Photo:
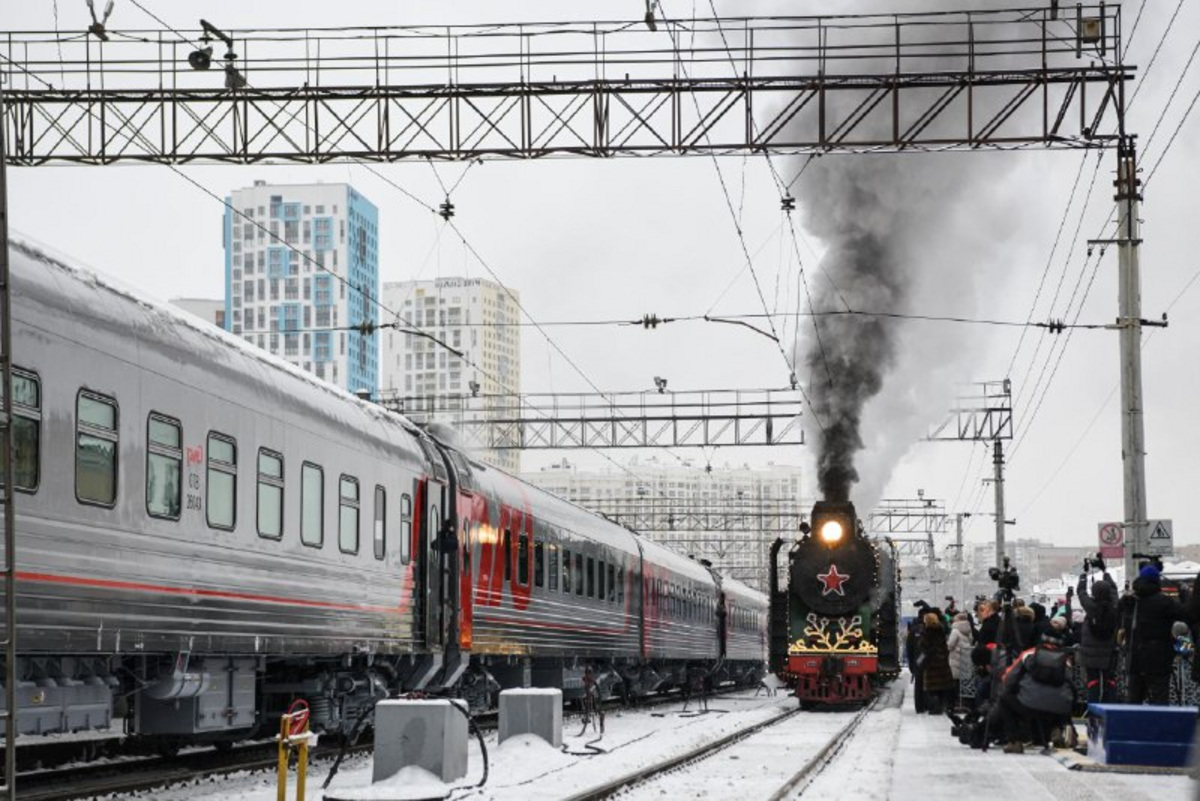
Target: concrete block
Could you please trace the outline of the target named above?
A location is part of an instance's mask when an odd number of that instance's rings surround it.
[[[502,690],[499,696],[499,742],[503,743],[508,738],[523,734],[535,734],[557,749],[562,746],[562,691],[558,689],[540,688]]]
[[[375,708],[375,732],[373,766],[373,782],[380,782],[392,776],[403,768],[413,766],[422,768],[448,784],[467,775],[468,729],[466,716],[450,705],[456,703],[464,713],[467,708],[465,701],[435,700],[387,700],[379,702]]]

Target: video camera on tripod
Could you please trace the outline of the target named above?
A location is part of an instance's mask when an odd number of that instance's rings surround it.
[[[1011,604],[1015,592],[1020,586],[1020,580],[1018,572],[1010,563],[1009,557],[1005,556],[1002,561],[1002,567],[990,567],[988,572],[990,579],[998,585],[998,596],[1005,604]]]

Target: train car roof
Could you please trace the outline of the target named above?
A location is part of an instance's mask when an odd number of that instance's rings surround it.
[[[128,340],[140,358],[173,358],[184,352],[194,360],[178,368],[200,367],[209,381],[225,379],[233,391],[244,390],[249,383],[279,399],[278,415],[314,414],[351,429],[364,438],[375,438],[426,464],[427,459],[415,439],[422,435],[419,428],[404,417],[358,397],[187,312],[151,298],[113,278],[76,265],[46,246],[10,237],[10,251],[19,257],[13,260],[14,319],[21,316],[17,302],[38,303],[49,309],[64,311],[76,325],[110,332]],[[25,323],[36,325],[36,321],[22,318]]]
[[[445,445],[451,450],[468,459],[472,473],[471,480],[480,488],[501,497],[528,502],[546,522],[625,553],[636,555],[639,541],[647,560],[697,581],[713,583],[712,575],[703,565],[661,544],[655,542],[576,503],[562,498],[495,467],[481,464],[469,458],[461,448]]]

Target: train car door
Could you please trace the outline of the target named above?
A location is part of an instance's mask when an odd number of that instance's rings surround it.
[[[422,619],[426,647],[435,651],[442,651],[446,646],[445,617],[447,584],[445,580],[446,560],[443,532],[446,509],[446,482],[433,478],[424,479],[422,498],[419,559],[418,566],[421,583]]]

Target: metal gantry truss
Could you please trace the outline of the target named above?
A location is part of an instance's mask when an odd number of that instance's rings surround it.
[[[1122,62],[1120,4],[1082,3],[1060,17],[1048,8],[876,15],[659,20],[657,31],[627,20],[607,22],[229,31],[232,58],[212,57],[217,68],[200,72],[188,66],[201,32],[111,31],[107,40],[42,32],[10,32],[0,39],[0,64],[10,85],[4,118],[10,164],[146,162],[323,162],[369,160],[644,156],[719,153],[821,153],[1040,147],[1087,148],[1113,144],[1097,131],[1122,105],[1120,85],[1132,75]]]
[[[379,398],[379,403],[420,423],[441,422],[456,428],[465,447],[502,450],[803,445],[805,436],[800,424],[801,399],[797,389],[763,390],[705,390],[672,392],[554,393],[514,395],[456,395],[408,396],[384,392]]]
[[[873,536],[886,537],[894,543],[897,556],[905,566],[904,573],[907,578],[905,593],[937,597],[937,585],[942,582],[942,572],[938,566],[935,537],[945,534],[949,528],[950,518],[946,511],[944,501],[920,497],[913,499],[884,499],[868,516],[867,531]]]
[[[767,585],[767,550],[776,538],[794,539],[805,514],[801,500],[760,497],[753,493],[737,493],[727,497],[708,499],[676,499],[657,497],[600,499],[580,502],[586,507],[659,542],[698,559],[707,559],[724,574],[764,591]],[[722,537],[721,534],[739,534],[734,537]]]
[[[930,430],[926,439],[938,441],[989,441],[1013,438],[1013,412],[1010,380],[987,381],[966,385],[944,421]]]

